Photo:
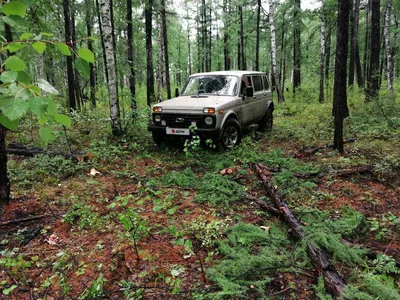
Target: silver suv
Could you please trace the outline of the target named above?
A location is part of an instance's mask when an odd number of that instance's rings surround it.
[[[206,138],[211,138],[225,149],[232,148],[240,143],[242,138],[242,127],[248,126],[252,124],[258,124],[260,130],[265,131],[272,129],[274,104],[272,100],[272,94],[269,82],[265,73],[248,71],[221,71],[193,74],[188,78],[180,95],[172,99],[161,102],[152,107],[152,121],[148,128],[152,133],[155,143],[162,144],[169,136],[188,137],[194,132]]]

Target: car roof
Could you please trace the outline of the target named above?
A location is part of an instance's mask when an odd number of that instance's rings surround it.
[[[220,71],[210,72],[196,73],[189,76],[192,77],[201,76],[214,75],[232,75],[236,76],[251,75],[267,75],[263,72],[253,71],[243,71],[235,70],[232,70],[228,71]]]

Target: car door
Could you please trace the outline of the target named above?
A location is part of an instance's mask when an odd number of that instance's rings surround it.
[[[252,78],[254,90],[253,100],[255,109],[254,109],[251,122],[253,122],[257,121],[262,118],[265,112],[266,102],[266,91],[264,91],[264,89],[262,75],[253,75]]]
[[[252,122],[254,115],[255,111],[257,111],[257,102],[256,102],[254,97],[247,97],[245,94],[245,89],[246,87],[250,87],[254,89],[253,86],[252,76],[248,75],[244,75],[246,76],[242,76],[241,83],[240,96],[241,96],[243,100],[242,100],[239,112],[240,121],[241,125],[246,125]]]

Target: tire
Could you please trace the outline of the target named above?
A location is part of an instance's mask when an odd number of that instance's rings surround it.
[[[241,143],[242,136],[242,132],[240,124],[234,119],[228,119],[225,123],[220,134],[218,143],[224,150],[233,148]]]
[[[155,143],[159,146],[160,146],[166,142],[166,134],[164,133],[158,132],[154,132],[153,130],[152,135],[153,139]]]
[[[272,130],[273,124],[273,114],[271,108],[268,108],[264,115],[262,119],[258,124],[258,130],[264,132],[269,132]]]

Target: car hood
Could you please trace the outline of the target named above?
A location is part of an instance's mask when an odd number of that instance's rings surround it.
[[[231,100],[237,97],[233,96],[228,96],[206,95],[201,95],[197,96],[182,96],[161,102],[154,106],[161,106],[164,112],[175,111],[179,110],[180,111],[200,111],[202,112],[205,107],[212,107],[216,109],[229,101],[233,101]]]

